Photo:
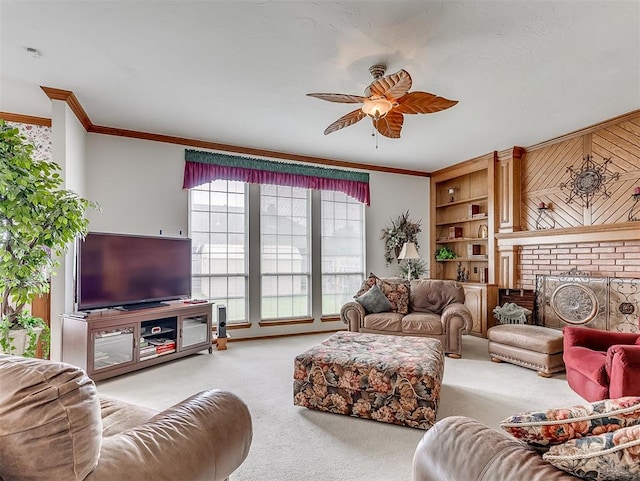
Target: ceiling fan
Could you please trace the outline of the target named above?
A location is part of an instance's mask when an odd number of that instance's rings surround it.
[[[347,114],[335,121],[325,129],[324,134],[327,135],[343,128],[353,125],[367,116],[371,118],[375,128],[381,135],[391,138],[400,138],[400,134],[404,120],[403,114],[422,114],[438,112],[454,106],[458,101],[450,100],[430,93],[417,91],[413,92],[408,92],[412,85],[412,79],[408,72],[404,70],[385,76],[386,66],[382,65],[373,65],[369,70],[371,75],[374,80],[364,91],[365,96],[331,93],[309,93],[308,96],[339,103],[363,103],[362,107]]]

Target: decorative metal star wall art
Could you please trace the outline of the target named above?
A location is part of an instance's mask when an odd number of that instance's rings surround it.
[[[560,184],[560,189],[569,189],[568,197],[566,199],[567,204],[572,203],[576,198],[580,198],[584,207],[589,208],[593,203],[594,198],[601,196],[606,197],[610,197],[606,184],[611,181],[619,179],[619,173],[610,171],[608,167],[611,162],[611,158],[606,158],[602,164],[597,164],[592,158],[590,154],[583,158],[583,164],[578,168],[571,166],[566,169],[570,175],[570,179],[566,182]]]

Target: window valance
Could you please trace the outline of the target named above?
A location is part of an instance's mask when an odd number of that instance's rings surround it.
[[[273,161],[208,152],[185,149],[185,164],[183,188],[192,188],[216,180],[231,180],[262,184],[267,184],[335,191],[342,192],[370,206],[369,174],[360,172],[307,165]]]

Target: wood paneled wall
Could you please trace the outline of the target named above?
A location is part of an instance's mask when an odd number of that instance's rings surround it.
[[[631,204],[631,193],[634,186],[640,185],[640,113],[635,116],[571,139],[537,149],[527,150],[522,166],[522,212],[521,223],[525,230],[535,230],[535,221],[538,213],[537,208],[540,201],[550,205],[552,215],[558,228],[613,224],[627,222],[627,217]],[[597,164],[602,164],[605,158],[611,159],[608,169],[614,173],[618,173],[619,179],[607,183],[608,199],[601,196],[594,198],[593,205],[584,209],[580,197],[568,204],[568,189],[560,189],[560,184],[571,179],[567,167],[581,168],[584,155],[591,155]]]

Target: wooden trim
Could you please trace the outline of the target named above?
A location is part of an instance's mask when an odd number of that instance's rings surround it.
[[[5,121],[21,123],[50,127],[52,122],[50,118],[39,117],[22,114],[18,114],[6,112],[0,112],[0,118],[4,119]]]
[[[41,88],[51,100],[58,100],[65,101],[85,129],[88,133],[92,127],[92,123],[76,96],[72,91],[41,86]]]
[[[262,340],[280,338],[296,336],[301,336],[321,334],[337,332],[348,330],[345,328],[341,329],[331,329],[316,331],[293,333],[271,335],[259,336],[254,337],[236,338],[230,338],[226,340],[229,342],[238,342],[258,340]]]
[[[260,327],[268,327],[277,326],[292,325],[305,324],[309,324],[314,322],[314,318],[302,318],[298,319],[278,320],[262,320],[258,323]]]
[[[245,322],[243,323],[236,323],[230,324],[232,323],[227,323],[227,330],[246,329],[251,327],[251,323]]]
[[[87,132],[92,133],[125,137],[201,148],[260,157],[270,158],[338,167],[414,176],[423,177],[430,177],[429,172],[352,162],[261,149],[257,149],[188,138],[104,126],[94,125],[72,91],[42,86],[40,87],[51,100],[61,100],[67,103]]]
[[[534,245],[595,242],[602,242],[632,240],[640,239],[640,223],[634,222],[625,222],[627,223],[583,226],[567,228],[561,228],[533,231],[523,231],[512,233],[502,233],[496,234],[499,247],[521,245]]]
[[[524,156],[526,152],[525,148],[517,146],[503,150],[497,152],[497,157],[498,159],[507,157],[516,159],[520,159]]]
[[[382,166],[329,159],[261,149],[257,149],[213,142],[174,136],[101,126],[93,125],[88,131],[94,133],[132,138],[194,147],[259,157],[265,157],[300,162],[364,170],[424,177],[430,177],[428,172],[386,167]]]
[[[320,321],[323,322],[329,322],[340,321],[341,319],[342,318],[338,315],[328,315],[326,316],[321,316]]]
[[[630,120],[640,114],[640,109],[639,109],[609,119],[604,121],[563,135],[534,145],[524,149],[529,152],[540,149],[555,144],[594,132],[594,131],[602,129],[618,123]]]
[[[430,174],[431,178],[434,178],[437,183],[445,180],[481,170],[486,169],[490,162],[494,162],[497,157],[497,152],[494,151],[478,157],[435,171]]]

